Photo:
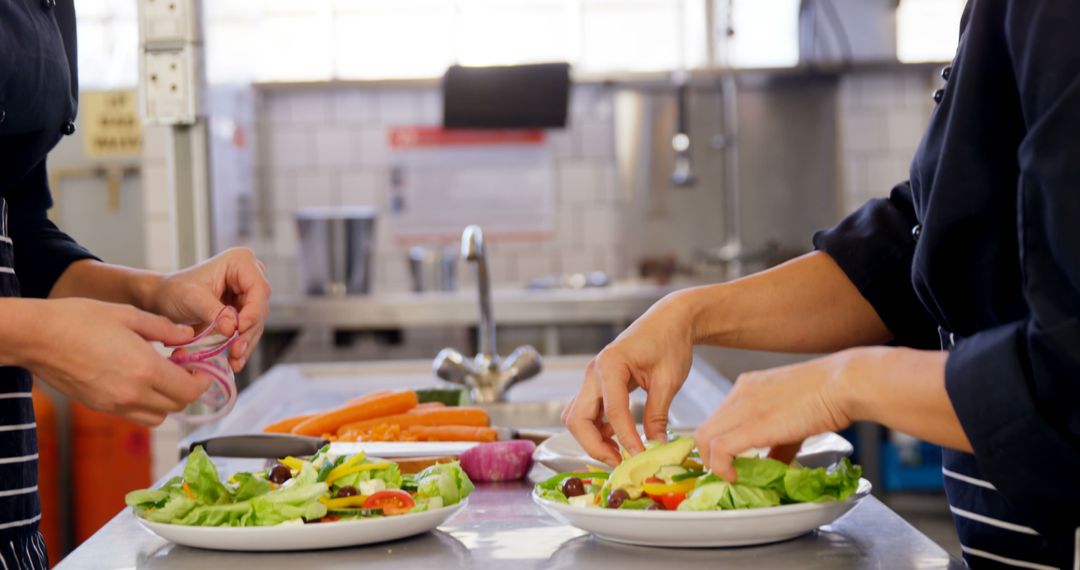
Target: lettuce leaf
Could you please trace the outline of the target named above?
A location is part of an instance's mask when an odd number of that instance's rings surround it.
[[[731,506],[735,509],[759,508],[777,506],[781,503],[780,495],[774,490],[770,489],[739,484],[729,486],[729,495],[731,502]]]
[[[228,489],[221,482],[216,468],[202,447],[198,446],[190,454],[184,472],[183,478],[194,497],[195,501],[204,505],[212,505],[232,502],[232,496]]]
[[[196,526],[244,526],[251,517],[252,513],[252,504],[248,501],[244,502],[218,505],[202,505],[195,508],[177,520],[163,521],[181,525]]]
[[[167,523],[184,516],[197,506],[196,502],[183,494],[176,491],[146,489],[129,492],[125,497],[126,504],[133,507],[137,515],[150,521]]]
[[[335,489],[347,486],[358,488],[360,483],[374,479],[381,479],[385,484],[387,489],[400,489],[403,482],[403,477],[397,464],[390,461],[387,468],[374,470],[362,471],[344,476],[334,481],[333,486]],[[361,464],[380,462],[384,462],[386,460],[378,459],[365,459]]]
[[[242,472],[234,475],[233,478],[237,483],[233,496],[235,501],[241,502],[272,491],[272,486],[268,480],[250,473]]]
[[[853,465],[847,457],[843,457],[836,465],[826,472],[825,481],[825,494],[830,497],[837,500],[843,500],[855,493],[858,489],[859,481],[862,475],[862,470],[861,466]]]
[[[755,457],[736,457],[733,462],[737,475],[737,483],[746,486],[765,488],[769,488],[784,478],[789,469],[788,465],[775,459]]]
[[[251,503],[254,513],[254,525],[267,526],[301,518],[308,519],[317,519],[325,515],[326,507],[318,499],[329,492],[326,483],[317,481],[318,474],[312,464],[305,462],[301,470],[288,486],[284,486],[278,489],[251,499]]]
[[[821,498],[825,489],[825,468],[808,468],[792,469],[785,475],[784,482],[785,493],[792,500],[798,502],[812,502]]]
[[[676,509],[682,511],[704,511],[733,508],[731,493],[731,485],[717,476],[717,480],[697,486]]]
[[[845,457],[828,471],[823,468],[793,468],[784,477],[784,489],[786,494],[791,500],[799,502],[807,502],[823,500],[843,500],[855,493],[862,473],[861,467],[852,465],[849,459]]]
[[[650,505],[654,503],[653,499],[646,496],[636,499],[628,499],[623,501],[618,508],[620,509],[633,510],[643,510]]]
[[[443,504],[447,506],[455,504],[470,494],[474,490],[474,486],[457,461],[429,466],[416,475],[417,489],[417,495],[424,498],[441,497]]]
[[[568,504],[568,498],[558,489],[543,488],[537,487],[537,492],[540,497],[547,500],[564,504]]]

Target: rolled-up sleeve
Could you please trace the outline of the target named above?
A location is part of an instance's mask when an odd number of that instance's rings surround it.
[[[67,268],[76,261],[97,258],[62,231],[46,215],[52,204],[44,160],[19,182],[19,186],[4,195],[8,204],[9,232],[14,244],[15,256],[14,268],[19,280],[21,293],[25,297],[46,298],[56,282]]]
[[[888,198],[872,200],[830,229],[817,232],[813,238],[814,247],[834,259],[863,296],[872,306],[893,335],[896,344],[920,348],[939,348],[936,324],[916,295],[912,282],[912,264],[916,243],[911,230],[917,223],[909,184],[905,182],[894,187]]]
[[[984,475],[1006,496],[1013,507],[1029,514],[1037,530],[1080,527],[1080,159],[1080,47],[1075,38],[1080,25],[1080,4],[1064,0],[1046,1],[1015,0],[1009,3],[1005,30],[1027,130],[1018,152],[1020,171],[1019,188],[1020,262],[1022,266],[1024,295],[1030,313],[1027,318],[986,330],[961,341],[948,359],[945,385]]]

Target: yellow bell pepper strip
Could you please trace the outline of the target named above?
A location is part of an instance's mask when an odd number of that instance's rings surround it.
[[[359,495],[354,495],[332,499],[325,497],[320,497],[320,502],[324,504],[328,510],[346,508],[360,508],[368,498],[367,496]]]
[[[361,465],[351,466],[335,475],[332,471],[327,477],[325,483],[328,485],[332,484],[337,479],[356,473],[369,470],[375,470],[387,468],[391,464],[383,462],[384,463],[373,463]]]
[[[303,460],[297,458],[292,456],[288,456],[278,461],[291,469],[298,471],[302,470]]]
[[[335,467],[328,473],[325,481],[329,484],[331,482],[343,476],[342,473],[360,461],[364,459],[365,453],[362,451],[341,464]]]
[[[691,479],[686,480],[669,484],[659,483],[644,483],[642,486],[642,491],[651,496],[656,496],[675,493],[689,493],[695,488],[696,480]]]

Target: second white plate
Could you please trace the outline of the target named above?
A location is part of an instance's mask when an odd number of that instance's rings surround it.
[[[805,534],[822,525],[829,524],[852,509],[864,497],[870,493],[871,483],[861,478],[857,493],[843,501],[795,504],[764,508],[697,512],[627,510],[579,507],[546,500],[533,493],[533,500],[547,512],[559,520],[604,539],[626,544],[679,548],[747,546],[783,541]]]

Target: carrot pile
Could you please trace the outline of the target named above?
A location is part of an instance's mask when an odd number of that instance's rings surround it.
[[[288,433],[311,436],[319,436],[336,441],[469,441],[488,442],[497,440],[497,431],[490,427],[490,419],[483,409],[475,407],[448,407],[439,402],[419,403],[417,393],[411,390],[385,390],[349,400],[343,406],[323,412],[283,419],[267,425],[263,431],[269,433]]]

